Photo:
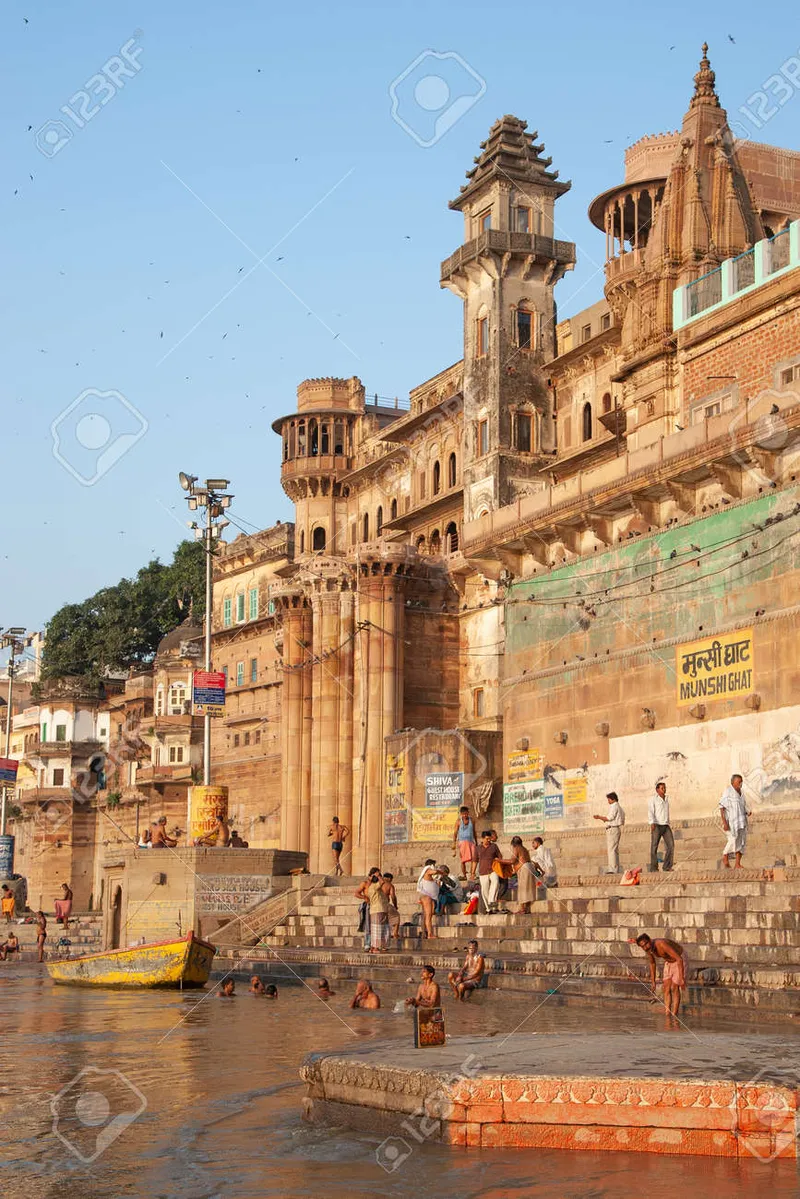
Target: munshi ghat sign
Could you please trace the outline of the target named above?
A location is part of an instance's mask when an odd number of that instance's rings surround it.
[[[750,693],[754,687],[753,629],[749,628],[710,637],[676,647],[677,706],[685,706],[699,701],[733,697]]]

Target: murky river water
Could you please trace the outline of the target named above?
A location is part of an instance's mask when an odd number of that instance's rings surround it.
[[[386,987],[381,1013],[349,1012],[349,984],[326,1006],[305,988],[282,986],[276,1003],[248,995],[242,982],[233,1001],[194,993],[120,993],[57,988],[31,968],[0,965],[0,998],[3,1033],[0,1060],[0,1194],[22,1199],[146,1196],[155,1199],[261,1199],[267,1197],[452,1196],[468,1199],[545,1195],[557,1199],[616,1199],[634,1192],[658,1199],[692,1196],[769,1194],[771,1199],[800,1195],[795,1165],[619,1154],[449,1149],[435,1144],[420,1145],[394,1173],[384,1172],[374,1152],[384,1136],[308,1126],[302,1121],[298,1067],[307,1051],[354,1044],[356,1037],[411,1035],[409,1018],[390,1009],[402,992]],[[557,998],[544,1003],[524,1025],[524,1031],[554,1032],[636,1028],[656,1037],[664,1019],[648,1005],[563,1006]],[[450,1032],[509,1032],[541,1002],[484,994],[469,1006],[447,1005]],[[68,1087],[59,1104],[59,1131],[74,1143],[72,1151],[53,1132],[52,1098]],[[726,1025],[692,1020],[694,1030],[747,1028],[739,1021]],[[114,1122],[120,1109],[142,1113],[130,1124]],[[686,1033],[686,1054],[691,1056],[692,1036]]]

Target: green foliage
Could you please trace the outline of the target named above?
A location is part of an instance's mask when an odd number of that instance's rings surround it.
[[[156,559],[141,568],[133,579],[122,579],[114,586],[104,588],[81,603],[65,605],[55,613],[48,624],[42,667],[43,678],[80,675],[100,677],[108,670],[118,670],[150,662],[163,636],[188,616],[190,607],[199,622],[203,617],[205,598],[205,567],[203,544],[185,541],[176,550],[171,564],[165,565]]]

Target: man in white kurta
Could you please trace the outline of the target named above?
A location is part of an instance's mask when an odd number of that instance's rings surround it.
[[[728,869],[731,865],[730,859],[734,854],[736,868],[741,868],[741,859],[746,846],[748,823],[748,814],[743,789],[743,779],[741,775],[734,774],[729,785],[725,790],[720,800],[719,805],[723,826],[727,836],[722,858],[723,866]]]
[[[531,861],[541,870],[544,883],[546,887],[554,887],[558,884],[556,864],[551,850],[544,846],[543,839],[538,836],[533,838],[532,846]]]

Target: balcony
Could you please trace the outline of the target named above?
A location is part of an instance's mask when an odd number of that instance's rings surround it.
[[[483,232],[476,238],[463,245],[441,264],[440,280],[443,285],[455,275],[461,273],[465,265],[493,253],[502,254],[512,253],[529,256],[545,261],[554,261],[568,267],[576,262],[576,252],[574,243],[559,240],[540,235],[491,229]]]
[[[135,787],[152,785],[168,782],[192,782],[192,767],[190,762],[165,765],[152,765],[140,767],[136,772]]]
[[[675,330],[755,290],[768,282],[800,265],[800,221],[795,221],[772,238],[759,241],[751,249],[736,257],[725,261],[718,267],[673,292],[673,326]]]
[[[63,740],[61,741],[41,741],[28,751],[30,756],[34,755],[42,758],[53,757],[87,758],[93,754],[100,752],[103,748],[103,744],[98,740],[85,740],[81,741]]]

